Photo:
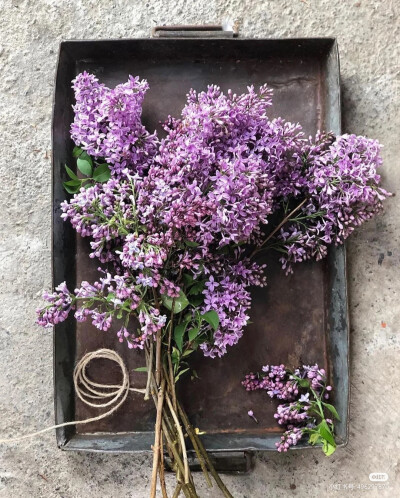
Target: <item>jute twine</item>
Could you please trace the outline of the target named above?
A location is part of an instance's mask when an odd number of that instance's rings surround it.
[[[10,443],[33,437],[55,429],[72,425],[85,424],[103,419],[108,417],[120,408],[125,401],[130,391],[141,393],[145,393],[145,389],[138,389],[130,387],[129,376],[129,372],[121,357],[115,351],[107,349],[100,349],[96,351],[88,353],[81,358],[75,367],[73,377],[75,391],[80,400],[88,406],[100,409],[104,409],[110,407],[107,411],[97,416],[82,420],[76,420],[56,425],[22,436],[6,439],[0,439],[0,443]],[[123,378],[121,384],[114,385],[97,383],[88,378],[86,370],[90,362],[99,359],[108,359],[118,364],[121,370]]]

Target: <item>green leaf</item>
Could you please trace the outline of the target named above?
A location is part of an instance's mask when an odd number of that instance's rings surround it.
[[[64,185],[72,187],[76,186],[80,187],[81,183],[82,182],[78,179],[79,180],[69,180],[65,182],[64,181]]]
[[[300,379],[298,382],[300,386],[300,387],[307,388],[311,385],[310,384],[308,380],[304,379]]]
[[[204,319],[203,320],[210,324],[212,328],[213,328],[215,332],[218,328],[219,326],[219,319],[218,315],[215,310],[211,310],[200,316]]]
[[[75,173],[66,165],[65,164],[65,168],[68,175],[72,180],[79,180],[79,179]]]
[[[175,382],[177,382],[182,375],[190,369],[188,368],[185,369],[180,371],[175,377]]]
[[[68,193],[73,194],[78,192],[80,188],[80,183],[79,181],[79,185],[73,186],[68,185],[69,182],[64,182],[63,184],[64,188]]]
[[[132,312],[131,305],[132,301],[129,299],[128,299],[123,302],[122,309],[130,313]]]
[[[146,366],[142,367],[139,367],[134,369],[135,372],[147,372],[148,370]]]
[[[82,157],[79,157],[77,160],[77,166],[81,173],[89,177],[92,175],[92,165],[90,160],[90,162],[86,159],[82,159]]]
[[[182,354],[182,358],[185,357],[186,357],[193,353],[195,351],[192,349],[188,349]]]
[[[193,276],[187,273],[185,273],[182,275],[184,283],[186,286],[190,286],[193,282]]]
[[[199,328],[192,328],[188,333],[189,341],[192,342],[197,336],[199,332]]]
[[[316,444],[319,442],[320,442],[320,434],[318,432],[314,432],[316,433],[311,434],[309,438],[309,444],[315,445]]]
[[[332,405],[328,403],[323,402],[324,407],[328,409],[336,419],[340,421],[340,418],[338,413],[335,407]]]
[[[199,295],[197,296],[191,297],[190,302],[194,307],[197,307],[203,304],[204,302],[204,297],[203,295]]]
[[[78,158],[83,152],[83,151],[80,147],[76,146],[73,149],[72,154],[74,158]]]
[[[201,281],[198,281],[193,284],[188,293],[189,296],[193,295],[197,295],[202,293],[205,287],[205,283]]]
[[[103,163],[96,168],[93,173],[93,179],[97,182],[103,183],[107,181],[111,178],[111,172],[107,163]]]
[[[173,312],[175,314],[179,313],[185,309],[189,304],[189,302],[186,296],[181,289],[179,296],[180,297],[174,298],[172,298],[166,295],[161,295],[163,305],[169,310],[172,310],[172,307],[174,307]]]
[[[196,242],[187,240],[186,239],[185,243],[188,247],[195,248],[199,246],[200,244]]]
[[[326,441],[324,441],[323,448],[323,450],[326,456],[328,457],[333,454],[336,450],[336,446],[334,446],[330,444]]]
[[[177,348],[173,347],[173,349],[171,355],[171,359],[173,364],[175,365],[179,363],[180,355],[179,350],[178,352]]]
[[[328,425],[325,419],[323,420],[322,420],[318,427],[319,434],[320,434],[322,438],[326,440],[329,444],[335,447],[336,447],[336,444],[334,438]]]
[[[91,166],[93,166],[93,162],[91,157],[87,154],[87,152],[82,150],[82,151],[79,157],[84,160],[85,160],[91,164]]]
[[[174,330],[174,339],[177,346],[180,352],[182,352],[183,342],[183,338],[187,325],[187,321],[186,323],[182,323],[177,325]]]

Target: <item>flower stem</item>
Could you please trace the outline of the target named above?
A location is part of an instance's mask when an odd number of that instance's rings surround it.
[[[162,340],[161,335],[161,329],[157,331],[156,338],[156,372],[155,370],[156,376],[156,380],[157,386],[160,386],[161,372],[161,349],[162,343],[161,345]],[[160,310],[160,307],[158,299],[154,287],[153,290],[153,295],[155,303],[155,305],[158,311]]]
[[[305,198],[298,206],[291,211],[267,237],[258,247],[256,247],[250,256],[251,260],[256,254],[260,252],[264,245],[274,236],[293,215],[294,214],[304,205],[307,200],[307,198]]]
[[[159,472],[159,476],[161,487],[163,498],[168,498],[167,492],[166,489],[165,477],[164,466],[164,451],[163,432],[161,427],[160,444],[160,457]]]
[[[162,378],[160,388],[158,393],[157,410],[156,422],[155,429],[155,440],[153,450],[153,463],[152,478],[151,485],[150,498],[156,498],[156,489],[158,468],[159,464],[160,450],[161,426],[162,422],[162,416],[164,399],[165,391],[165,379]]]
[[[166,498],[165,479],[164,473],[160,466],[164,466],[163,438],[165,438],[167,450],[172,459],[172,466],[176,474],[178,484],[173,495],[178,496],[181,491],[188,498],[198,498],[189,466],[183,426],[189,437],[207,482],[211,488],[212,483],[209,473],[212,475],[225,498],[233,498],[227,489],[216,471],[214,466],[201,441],[176,397],[175,390],[175,379],[171,368],[172,363],[165,361],[165,356],[170,360],[170,344],[172,332],[172,324],[173,316],[171,316],[170,324],[168,330],[168,342],[163,346],[161,341],[161,353],[160,357],[164,359],[161,363],[159,372],[160,376],[160,384],[157,384],[156,373],[156,365],[157,359],[151,353],[153,344],[145,349],[148,371],[149,389],[157,409],[155,432],[152,481],[150,498],[155,498],[157,476],[159,474],[163,498]],[[176,405],[174,406],[174,397]]]
[[[179,403],[178,408],[179,414],[183,422],[185,428],[188,435],[191,440],[192,444],[198,459],[204,475],[209,487],[212,487],[213,485],[209,475],[204,457],[200,451],[196,436],[195,431],[189,421],[182,409]],[[168,379],[166,368],[164,366],[164,371],[167,378],[168,387],[170,387],[170,382]]]
[[[189,468],[187,455],[185,442],[183,433],[180,422],[169,397],[168,392],[166,392],[166,400],[170,410],[172,416],[175,422],[177,431],[181,442],[181,447],[183,456],[184,468],[184,478],[185,484],[189,484]]]
[[[161,426],[163,434],[166,440],[168,452],[172,453],[175,465],[175,470],[178,482],[180,481],[180,475],[185,475],[185,466],[182,460],[182,450],[179,444],[180,440],[176,440],[178,429],[174,424],[175,420],[171,420],[167,412],[167,408],[163,404]],[[189,483],[181,483],[181,489],[187,498],[198,498],[194,485],[190,477],[190,469],[187,467],[189,475]],[[157,387],[154,372],[154,361],[152,364],[148,363],[148,367],[151,372],[151,393],[156,407],[158,408],[158,396],[156,395]],[[149,362],[149,355],[146,350],[146,358]],[[164,376],[160,382],[165,382]],[[159,412],[157,411],[157,417]]]
[[[209,487],[213,487],[213,485],[209,475],[204,457],[200,450],[197,440],[195,431],[186,417],[186,420],[182,414],[182,410],[179,405],[179,412],[181,416],[184,421],[185,428],[190,438],[201,467],[206,480]]]
[[[149,348],[149,352],[148,352],[146,347],[147,370],[147,380],[145,393],[144,400],[148,400],[149,399],[151,384],[152,369],[153,361],[154,350],[153,343],[150,343]]]
[[[173,405],[176,413],[177,409],[177,402],[175,385],[175,381],[173,368],[171,356],[171,345],[172,335],[173,321],[175,302],[175,298],[172,303],[170,322],[168,333],[168,348],[167,353],[169,373],[169,386],[171,393]],[[168,379],[168,374],[166,374],[166,378]]]
[[[172,498],[178,498],[182,487],[180,483],[178,483],[176,487]]]
[[[156,338],[156,367],[155,371],[156,377],[156,382],[157,386],[160,386],[161,374],[161,329],[157,331]]]
[[[193,430],[193,435],[196,440],[200,453],[203,457],[209,468],[210,472],[214,478],[218,486],[226,498],[233,498],[233,497],[224,484],[217,472],[209,457],[209,456],[197,434]],[[187,416],[182,407],[178,404],[180,413],[182,419],[184,423],[189,425],[189,421]]]

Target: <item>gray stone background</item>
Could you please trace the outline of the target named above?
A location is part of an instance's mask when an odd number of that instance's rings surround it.
[[[83,39],[147,37],[153,25],[184,23],[214,23],[227,16],[241,21],[240,34],[245,37],[297,37],[336,36],[340,47],[344,103],[344,131],[375,137],[384,144],[383,184],[391,191],[398,192],[400,183],[399,156],[399,0],[303,0],[247,1],[121,0],[0,0],[0,193],[0,255],[0,316],[0,438],[53,425],[52,335],[34,325],[34,310],[41,302],[41,291],[50,286],[51,141],[50,132],[54,75],[59,41],[66,39]],[[399,424],[398,369],[400,307],[396,298],[400,285],[399,217],[400,209],[399,196],[387,201],[386,213],[363,227],[348,243],[352,360],[350,442],[327,460],[318,449],[284,455],[268,453],[258,457],[254,472],[245,476],[224,478],[235,497],[399,496]],[[0,445],[0,497],[146,497],[149,489],[149,458],[144,456],[107,456],[63,453],[57,449],[53,432],[15,445]],[[369,485],[369,472],[385,472],[389,474],[388,489],[345,490],[345,485]],[[218,492],[199,484],[200,496],[217,498]]]

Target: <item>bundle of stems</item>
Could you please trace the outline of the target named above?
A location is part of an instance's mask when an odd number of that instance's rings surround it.
[[[165,481],[164,466],[164,447],[169,457],[172,468],[176,475],[177,484],[172,498],[178,497],[182,493],[188,498],[194,498],[198,497],[195,487],[193,477],[189,468],[186,441],[190,441],[209,487],[213,486],[212,477],[226,498],[233,498],[219,476],[196,431],[191,424],[176,395],[175,384],[171,358],[171,325],[164,335],[167,341],[163,342],[163,334],[159,331],[155,341],[151,341],[145,350],[147,371],[148,372],[145,399],[153,398],[156,410],[155,436],[153,450],[153,464],[150,497],[155,498],[157,482],[159,478],[163,498],[168,498]]]

